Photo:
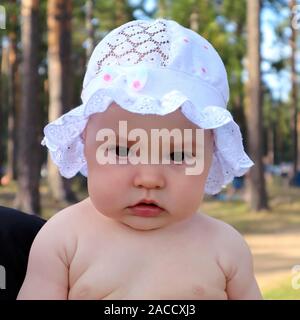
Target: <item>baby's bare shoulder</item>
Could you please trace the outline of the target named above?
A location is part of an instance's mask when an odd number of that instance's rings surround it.
[[[84,217],[84,201],[83,201],[63,209],[52,216],[43,226],[38,233],[34,241],[33,246],[41,249],[54,251],[64,255],[67,253],[68,255],[75,250],[79,225],[83,223]]]
[[[85,218],[85,214],[88,210],[87,209],[87,203],[86,199],[82,201],[67,207],[54,214],[47,222],[45,225],[48,225],[48,227],[52,226],[58,229],[63,228],[65,232],[68,232],[68,230],[72,230],[72,227],[76,226],[77,224],[82,222]]]
[[[205,214],[202,218],[204,222],[206,230],[209,230],[212,240],[211,238],[212,243],[216,244],[218,251],[218,255],[220,264],[223,268],[226,273],[232,273],[234,269],[238,266],[242,258],[243,259],[249,261],[251,264],[252,256],[249,247],[243,236],[232,226],[228,224],[223,221],[216,219]]]
[[[227,250],[229,254],[234,254],[234,255],[238,252],[244,251],[249,249],[247,244],[244,238],[239,231],[229,224],[221,220],[214,218],[210,216],[206,215],[205,217],[206,223],[210,226],[208,228],[212,230],[212,234],[217,241],[219,243],[223,250]]]

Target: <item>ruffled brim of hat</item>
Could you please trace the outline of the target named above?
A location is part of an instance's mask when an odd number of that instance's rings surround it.
[[[61,175],[67,178],[71,178],[79,172],[85,176],[88,175],[87,168],[87,164],[84,154],[84,146],[81,135],[87,123],[89,116],[98,112],[104,112],[113,101],[126,110],[132,112],[143,114],[160,114],[162,115],[170,113],[181,107],[182,113],[192,122],[204,129],[213,129],[214,133],[214,150],[212,162],[205,188],[206,194],[216,194],[227,184],[231,182],[235,176],[243,176],[253,164],[253,163],[244,151],[241,133],[238,125],[234,121],[229,111],[222,107],[214,106],[207,106],[200,111],[188,98],[178,91],[174,91],[165,95],[159,100],[148,96],[138,95],[130,95],[125,91],[116,90],[112,88],[100,89],[93,94],[86,104],[81,105],[48,124],[44,129],[44,138],[41,143],[48,147],[53,162],[57,165]]]

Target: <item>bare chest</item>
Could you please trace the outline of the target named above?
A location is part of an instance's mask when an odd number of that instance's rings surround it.
[[[78,253],[75,257],[70,268],[70,284],[69,299],[122,299],[126,300],[139,299],[226,299],[225,288],[225,278],[213,254],[204,246],[191,245],[188,241],[159,242],[149,245],[126,243],[116,241],[112,243],[98,243],[95,247],[95,243],[85,243],[79,244]],[[85,251],[83,247],[91,249]]]

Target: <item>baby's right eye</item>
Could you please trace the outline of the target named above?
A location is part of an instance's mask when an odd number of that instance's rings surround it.
[[[127,147],[116,145],[118,146],[111,146],[108,150],[115,153],[118,157],[128,157],[129,152],[129,148]]]

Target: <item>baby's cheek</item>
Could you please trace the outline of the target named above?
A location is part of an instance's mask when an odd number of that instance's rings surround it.
[[[95,197],[100,200],[103,204],[107,202],[114,203],[116,198],[123,194],[127,187],[126,184],[126,179],[118,169],[118,167],[114,165],[98,165],[98,168],[89,173],[88,181],[89,189],[89,195]]]
[[[100,176],[101,177],[95,178],[97,177],[93,177],[88,180],[88,190],[89,196],[96,209],[103,214],[108,215],[110,215],[114,210],[115,204],[116,206],[116,200],[115,202],[116,195],[113,189],[110,185],[109,181]]]
[[[205,180],[203,176],[201,175],[196,175],[194,176],[188,176],[182,177],[181,182],[177,184],[176,189],[177,198],[180,203],[181,206],[189,208],[193,210],[198,208],[202,200],[204,192]]]

